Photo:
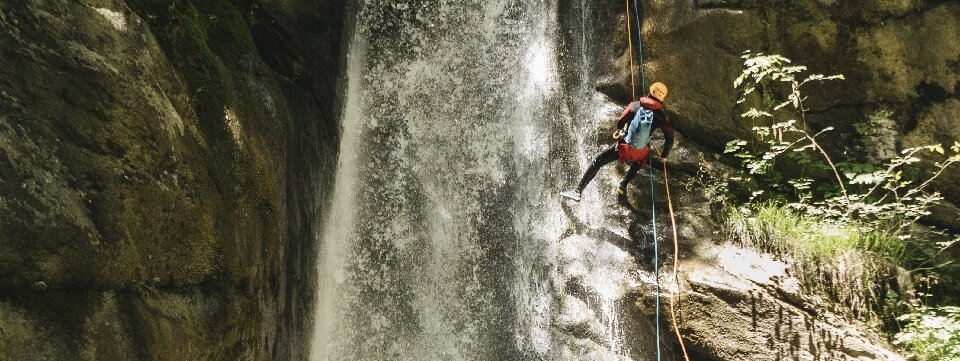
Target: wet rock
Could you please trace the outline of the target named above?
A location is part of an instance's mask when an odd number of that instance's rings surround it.
[[[623,350],[634,360],[651,359],[656,350],[656,294],[660,294],[660,334],[664,359],[682,359],[671,316],[671,305],[675,304],[681,332],[692,360],[762,360],[799,359],[904,360],[870,326],[844,315],[832,313],[830,305],[814,295],[808,294],[790,273],[791,262],[732,244],[720,242],[720,228],[714,221],[709,198],[697,188],[698,181],[691,172],[672,170],[670,174],[674,207],[678,223],[679,278],[673,274],[673,243],[662,175],[654,175],[657,213],[659,278],[654,275],[654,252],[648,179],[641,179],[637,188],[631,187],[628,204],[617,204],[614,196],[603,192],[618,185],[618,174],[606,171],[598,176],[599,198],[586,202],[600,202],[607,222],[584,221],[578,237],[566,238],[563,243],[589,252],[568,252],[561,265],[569,265],[563,273],[576,281],[566,290],[573,299],[557,319],[564,326],[562,334],[571,338],[562,345],[583,352],[600,352],[604,349]],[[612,335],[622,335],[620,348],[611,347],[611,341],[597,342],[609,339],[612,330],[605,327],[596,332],[596,324],[607,326],[601,294],[606,288],[618,291],[607,296],[608,307],[620,309]],[[596,257],[612,247],[632,257]],[[696,149],[679,147],[681,157],[700,158]],[[617,234],[625,228],[630,229],[628,241]],[[628,269],[630,271],[612,274],[603,270]],[[599,240],[609,243],[584,247]]]
[[[292,15],[255,2],[199,1],[87,1],[39,0],[0,3],[0,140],[0,329],[11,337],[0,337],[0,359],[156,360],[297,358],[305,322],[301,316],[312,299],[307,274],[313,274],[314,228],[333,161],[324,159],[336,150],[335,84],[340,60],[339,36],[343,4],[306,5],[302,2],[284,2],[305,10]],[[290,33],[305,23],[332,36],[303,43]],[[302,64],[299,73],[290,73],[288,64]]]

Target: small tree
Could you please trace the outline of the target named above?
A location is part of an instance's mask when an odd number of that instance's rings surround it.
[[[817,140],[822,135],[833,130],[830,126],[815,132],[811,130],[806,117],[805,97],[800,90],[814,82],[845,79],[842,75],[827,76],[820,74],[801,76],[807,67],[790,65],[790,60],[781,56],[749,53],[744,54],[745,69],[733,84],[741,93],[740,103],[746,102],[747,96],[763,88],[767,88],[763,98],[772,99],[774,83],[785,83],[789,88],[786,99],[773,106],[774,113],[786,107],[796,112],[800,119],[778,120],[771,112],[752,108],[741,116],[752,120],[755,138],[751,140],[735,140],[728,143],[725,151],[741,159],[746,171],[751,175],[760,175],[769,188],[792,190],[796,198],[787,206],[812,214],[822,215],[834,220],[845,222],[855,221],[872,228],[900,236],[909,236],[906,228],[921,217],[929,214],[929,206],[943,199],[939,192],[927,192],[935,179],[939,178],[948,167],[960,160],[960,143],[956,143],[947,150],[939,144],[904,149],[900,155],[889,160],[882,168],[850,158],[837,163]],[[813,188],[814,179],[803,176],[787,179],[775,169],[776,161],[785,156],[789,157],[799,165],[828,170],[832,173],[835,188],[825,187]],[[921,162],[920,153],[938,154],[944,156],[943,160],[933,163],[933,175],[918,184],[904,177],[904,167]],[[783,183],[771,184],[770,180]]]
[[[906,242],[917,236],[914,225],[922,217],[930,214],[929,207],[943,199],[939,192],[929,190],[931,186],[951,165],[960,160],[960,142],[946,149],[940,143],[905,149],[880,167],[854,158],[836,159],[820,143],[820,137],[834,129],[829,126],[819,130],[813,130],[806,117],[805,97],[801,91],[811,84],[844,79],[842,75],[805,74],[807,70],[805,66],[792,65],[790,60],[781,56],[747,52],[743,55],[744,69],[733,85],[741,94],[738,104],[758,104],[740,115],[751,122],[754,136],[750,139],[740,139],[728,142],[725,150],[741,160],[745,177],[753,178],[751,182],[739,182],[752,193],[746,208],[768,207],[772,202],[818,222],[830,223],[832,232],[839,228],[856,235],[855,250],[901,265]],[[933,169],[929,178],[918,182],[905,176],[907,168],[922,162],[921,155],[933,155],[942,158],[928,165]],[[777,167],[785,162],[801,169],[786,177]],[[845,278],[835,272],[818,271],[814,274],[829,275],[828,283]],[[736,229],[744,229],[743,220],[756,221],[756,217],[740,217]],[[940,253],[957,241],[938,243]],[[831,260],[814,263],[819,267],[830,268]],[[848,293],[847,299],[863,298]],[[768,239],[772,237],[746,237],[754,239]],[[757,229],[770,229],[769,225]]]

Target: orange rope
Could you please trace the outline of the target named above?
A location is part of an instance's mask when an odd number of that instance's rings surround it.
[[[676,304],[675,300],[680,297],[680,285],[678,271],[678,260],[679,256],[678,243],[678,236],[676,228],[675,212],[674,211],[669,186],[669,178],[667,172],[667,160],[663,158],[663,167],[668,205],[673,233],[674,247],[674,273],[677,286],[676,290],[677,294],[671,301],[671,314],[673,321],[674,329],[681,347],[685,361],[690,361],[679,327],[676,316]],[[631,78],[632,101],[636,101],[635,73],[633,60],[634,54],[632,48],[632,32],[630,26],[631,15],[629,3],[629,0],[625,0],[627,19],[627,36],[628,40]],[[638,28],[638,36],[642,36],[639,32]]]
[[[667,171],[667,160],[662,158],[663,162],[663,170],[668,204],[673,232],[674,250],[674,264],[673,268],[675,280],[677,286],[676,291],[676,296],[671,301],[671,315],[673,319],[674,329],[679,341],[685,360],[689,361],[689,357],[687,353],[683,339],[680,332],[676,316],[676,301],[680,296],[680,285],[678,269],[678,261],[679,257],[678,244],[678,234],[676,228],[676,223],[674,209],[673,207],[669,184],[669,177]]]
[[[661,157],[663,164],[663,169],[668,207],[670,213],[671,223],[673,233],[674,247],[674,265],[673,265],[675,280],[677,286],[676,291],[676,296],[671,301],[671,315],[675,332],[678,338],[684,357],[685,361],[690,361],[679,327],[676,316],[676,300],[680,298],[681,293],[678,269],[679,252],[678,239],[675,216],[669,184],[669,178],[667,170],[667,159]],[[660,150],[656,146],[651,144],[656,152],[660,155]]]

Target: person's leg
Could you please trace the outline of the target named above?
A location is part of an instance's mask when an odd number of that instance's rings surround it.
[[[629,168],[619,186],[621,193],[626,191],[627,187],[632,180],[643,166],[644,164],[640,162],[633,162]]]
[[[618,160],[617,145],[615,142],[613,145],[598,155],[583,176],[577,188],[577,193],[582,193],[583,189],[592,181],[601,167]]]

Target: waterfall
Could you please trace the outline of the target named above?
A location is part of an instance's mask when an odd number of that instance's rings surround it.
[[[312,356],[314,360],[447,360],[547,358],[551,349],[550,324],[552,301],[552,244],[564,227],[556,198],[550,158],[551,128],[558,118],[552,4],[542,1],[431,1],[423,2],[365,1],[358,15],[358,26],[348,54],[348,81],[338,173],[331,214],[327,215],[321,237],[320,277]]]
[[[576,222],[603,223],[603,205],[595,186],[579,207],[565,206],[555,194],[578,176],[597,146],[592,138],[598,122],[616,111],[609,105],[572,109],[561,83],[557,4],[543,0],[441,0],[419,1],[363,0],[349,50],[342,141],[332,205],[323,222],[318,269],[319,280],[311,360],[493,360],[622,359],[623,335],[619,325],[617,303],[622,291],[626,254],[603,241],[575,234]],[[559,330],[556,324],[580,311],[603,324],[597,351]],[[574,278],[591,291],[590,302],[572,306],[567,284]],[[595,104],[607,104],[585,84],[572,90]],[[580,51],[586,52],[586,34]]]

